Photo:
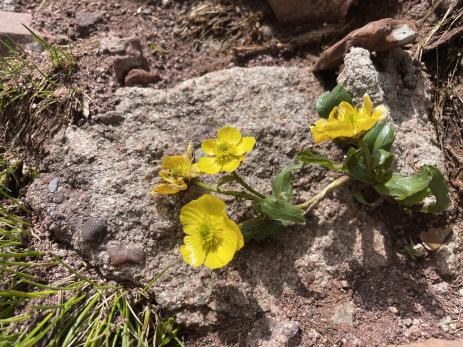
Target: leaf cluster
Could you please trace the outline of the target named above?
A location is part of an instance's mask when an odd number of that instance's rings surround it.
[[[395,155],[391,151],[395,138],[394,130],[391,124],[384,121],[378,123],[357,141],[357,145],[349,148],[345,159],[342,164],[335,163],[325,156],[311,149],[303,151],[297,154],[297,159],[306,164],[316,164],[333,171],[346,173],[356,180],[371,186],[379,196],[377,201],[369,204],[358,192],[355,197],[362,203],[375,207],[387,198],[395,200],[406,212],[416,210],[426,213],[440,213],[447,209],[450,203],[448,188],[444,176],[437,167],[430,165],[424,165],[417,174],[409,175],[394,171],[394,165]]]

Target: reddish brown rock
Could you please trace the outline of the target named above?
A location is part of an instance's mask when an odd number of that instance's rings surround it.
[[[299,24],[315,22],[333,22],[343,18],[346,16],[349,9],[357,0],[268,0],[269,3],[278,20],[283,23],[290,24]]]
[[[128,263],[132,263],[139,264],[144,262],[145,256],[144,252],[136,248],[131,247],[123,245],[118,245],[110,248],[108,251],[109,256],[111,265],[116,266],[122,265]]]
[[[126,76],[129,71],[133,69],[140,68],[147,68],[147,63],[145,58],[144,58],[141,44],[139,40],[135,38],[131,38],[133,39],[128,39],[128,43],[125,51],[125,55],[116,57],[113,61],[113,67],[115,74],[117,82],[123,84]]]
[[[398,20],[391,18],[385,18],[377,21],[371,22],[364,26],[351,32],[341,40],[325,50],[316,63],[313,69],[315,71],[325,70],[333,68],[341,64],[345,54],[351,47],[361,47],[371,51],[384,51],[407,44],[415,40],[417,31],[416,24],[412,21],[402,20]]]
[[[134,86],[146,86],[150,84],[158,82],[160,78],[159,74],[157,72],[153,72],[140,69],[134,69],[129,72],[125,78],[125,86],[131,87]]]
[[[29,13],[20,13],[12,12],[0,11],[0,39],[3,40],[11,39],[13,42],[18,44],[25,43],[32,41],[31,34],[24,26],[25,25],[31,27],[32,17]],[[8,49],[4,45],[0,44],[0,56],[4,55],[8,53]]]

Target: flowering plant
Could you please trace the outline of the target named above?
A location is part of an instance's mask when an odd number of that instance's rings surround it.
[[[405,212],[439,213],[447,209],[450,203],[447,185],[444,177],[437,167],[430,165],[423,166],[418,174],[410,175],[394,172],[394,155],[391,150],[395,137],[394,129],[387,120],[388,110],[384,105],[374,106],[369,96],[365,94],[361,108],[354,107],[350,96],[341,85],[324,94],[317,101],[317,110],[321,117],[310,129],[316,143],[332,140],[349,144],[343,163],[336,163],[314,149],[303,150],[296,155],[297,162],[284,167],[272,180],[271,193],[267,196],[252,187],[236,172],[246,157],[254,148],[256,141],[255,137],[243,136],[237,128],[226,126],[218,130],[217,138],[204,140],[200,146],[205,155],[194,162],[191,144],[183,155],[167,156],[162,159],[160,175],[162,182],[153,188],[153,193],[167,195],[175,194],[188,189],[188,185],[194,185],[207,193],[186,204],[181,210],[180,219],[185,235],[180,251],[185,262],[195,267],[203,265],[211,269],[221,268],[229,263],[237,252],[251,239],[258,241],[267,238],[291,225],[306,223],[306,214],[328,195],[351,180],[355,180],[370,186],[377,193],[377,199],[370,203],[358,191],[353,195],[360,202],[371,207],[377,207],[387,199],[395,200]],[[308,200],[300,204],[292,204],[293,190],[292,173],[307,164],[316,164],[342,175]],[[227,215],[225,202],[211,193],[252,201],[253,218],[237,224]],[[200,179],[203,175],[222,174],[216,184],[207,184]],[[241,189],[223,189],[229,183],[236,183]]]

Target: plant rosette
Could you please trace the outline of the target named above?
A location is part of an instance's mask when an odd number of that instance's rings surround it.
[[[436,166],[424,165],[417,174],[409,175],[394,171],[394,154],[391,150],[395,137],[393,126],[386,119],[389,110],[383,105],[374,106],[369,96],[365,95],[361,107],[352,106],[352,98],[342,86],[337,86],[333,91],[324,93],[317,101],[316,108],[321,117],[310,129],[316,144],[325,141],[345,142],[348,146],[344,161],[338,164],[321,153],[311,148],[298,152],[293,163],[283,167],[271,182],[271,192],[268,196],[253,188],[237,172],[249,153],[254,150],[256,139],[250,136],[243,136],[236,127],[226,126],[218,130],[217,137],[203,140],[201,146],[204,155],[194,162],[193,147],[189,144],[184,154],[164,157],[161,164],[160,177],[162,181],[153,188],[152,194],[170,195],[183,192],[193,185],[206,193],[181,208],[180,219],[185,235],[183,244],[180,248],[180,253],[186,263],[195,267],[204,266],[210,269],[225,267],[248,240],[260,241],[284,230],[291,225],[304,225],[308,222],[306,216],[321,200],[353,179],[371,187],[378,197],[375,201],[369,202],[358,192],[353,193],[354,198],[373,209],[388,199],[395,201],[405,212],[440,213],[446,210],[450,203],[448,188],[444,176]],[[321,166],[341,175],[304,203],[293,204],[293,172],[308,164]],[[253,217],[238,224],[229,217],[224,200],[213,195],[220,195],[252,201]],[[205,175],[220,175],[215,184],[205,183],[201,178]],[[225,188],[232,183],[232,188]]]

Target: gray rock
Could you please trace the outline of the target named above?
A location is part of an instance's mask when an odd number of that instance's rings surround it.
[[[118,54],[122,55],[126,53],[126,50],[130,42],[130,39],[121,38],[114,35],[114,34],[110,33],[109,35],[101,40],[100,48],[100,52],[104,54]]]
[[[449,325],[450,324],[452,323],[452,318],[450,316],[446,316],[440,320],[438,324],[443,332],[448,332],[450,328]]]
[[[382,103],[388,107],[390,112],[390,121],[395,125],[396,137],[393,149],[399,159],[397,166],[399,170],[405,173],[412,173],[418,171],[423,164],[430,164],[437,165],[441,170],[445,170],[444,156],[437,142],[434,128],[429,120],[427,109],[429,105],[429,98],[424,87],[425,79],[420,70],[415,67],[408,53],[399,48],[389,51],[377,54],[377,64],[382,66],[381,72],[377,70],[368,50],[361,48],[352,48],[346,55],[343,69],[337,79],[353,96],[354,102],[360,103],[364,94],[368,93],[375,104]]]
[[[90,242],[94,245],[100,241],[105,236],[107,232],[107,228],[106,224],[104,220],[100,218],[88,218],[82,226],[81,236],[83,242]]]
[[[121,124],[124,120],[124,118],[122,114],[112,111],[110,111],[103,114],[99,114],[94,117],[93,118],[94,121],[101,124],[109,126],[117,126]]]
[[[348,302],[349,303],[344,303],[337,306],[332,317],[332,322],[337,325],[346,325],[353,326],[353,319],[354,307],[352,303]]]
[[[87,35],[96,29],[97,24],[103,22],[103,15],[98,12],[87,12],[77,12],[75,15],[76,27],[76,31],[81,35]]]
[[[59,142],[49,148],[46,170],[29,188],[26,199],[45,228],[82,254],[85,259],[108,277],[145,284],[166,267],[173,265],[157,284],[157,302],[166,310],[176,315],[178,323],[197,328],[214,326],[231,317],[239,321],[252,319],[263,310],[276,319],[286,316],[278,302],[285,289],[300,293],[310,291],[325,292],[335,278],[344,278],[349,263],[368,268],[380,268],[390,263],[389,232],[383,222],[371,217],[371,211],[355,202],[351,195],[353,187],[347,186],[322,202],[308,217],[306,226],[293,228],[275,236],[268,242],[247,244],[227,267],[219,271],[188,267],[178,252],[184,236],[178,217],[180,207],[201,193],[194,189],[174,197],[151,197],[148,192],[156,182],[162,155],[182,152],[188,142],[192,141],[197,149],[201,140],[216,135],[217,129],[227,124],[238,126],[244,135],[257,137],[257,146],[238,171],[259,191],[270,193],[270,179],[283,165],[292,162],[295,152],[313,145],[306,125],[317,120],[313,102],[323,90],[309,69],[281,67],[256,67],[223,70],[184,82],[171,89],[127,88],[119,90],[120,102],[115,112],[124,116],[124,121],[115,125],[97,124],[66,128],[64,144]],[[336,175],[314,166],[307,166],[296,175],[296,203],[308,198],[317,190],[331,182]],[[81,222],[89,216],[97,216],[105,221],[112,238],[97,250],[89,244],[82,242]],[[145,261],[130,264],[131,272],[112,265],[108,250],[125,245],[145,252]],[[49,196],[47,185],[56,173],[61,177],[60,190],[67,198],[57,206]],[[244,204],[235,202],[227,206],[231,217],[238,222],[246,218]],[[341,159],[344,153],[333,143],[324,143],[317,148],[331,157]]]
[[[246,342],[246,347],[275,347],[296,346],[296,341],[299,331],[299,325],[297,322],[288,320],[278,320],[273,318],[265,317],[255,321],[252,329],[248,334]]]
[[[461,254],[459,254],[459,248],[461,243],[461,239],[457,236],[452,240],[451,240],[446,244],[440,247],[438,251],[434,254],[433,259],[436,265],[436,269],[437,269],[440,275],[445,276],[452,277],[456,277],[461,274],[461,271],[463,267]]]

